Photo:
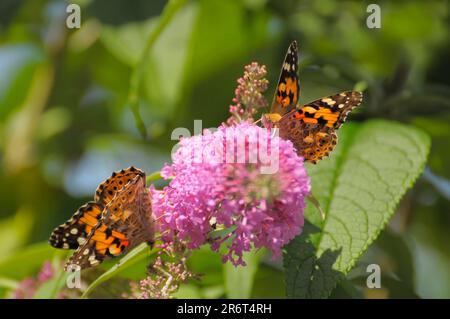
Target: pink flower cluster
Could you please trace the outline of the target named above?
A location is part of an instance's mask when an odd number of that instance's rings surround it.
[[[303,212],[305,205],[305,198],[310,192],[310,182],[303,165],[303,159],[297,155],[291,142],[272,135],[270,131],[247,122],[243,122],[227,127],[223,125],[215,132],[205,131],[203,135],[181,139],[179,148],[173,156],[173,164],[167,165],[162,169],[161,174],[165,179],[171,179],[169,185],[162,190],[152,189],[153,209],[164,242],[182,241],[190,250],[209,242],[217,252],[223,244],[226,249],[222,260],[230,261],[235,265],[246,265],[242,258],[244,252],[256,248],[266,247],[273,252],[274,257],[278,257],[283,246],[300,233],[303,225]],[[263,150],[268,151],[268,158],[278,163],[277,171],[270,174],[264,174],[261,169],[268,159],[262,157]],[[216,237],[211,234],[216,229],[225,229],[228,233],[222,236]],[[239,148],[238,140],[244,141]]]
[[[267,73],[265,65],[261,66],[256,62],[254,62],[244,67],[244,76],[237,80],[238,86],[235,91],[235,97],[232,99],[234,104],[230,105],[229,110],[232,116],[228,119],[227,123],[232,125],[240,122],[246,120],[252,121],[254,116],[259,108],[267,107],[267,102],[263,94],[267,90],[268,82],[265,78]]]
[[[50,261],[46,261],[43,265],[41,269],[36,278],[31,277],[23,279],[18,285],[16,289],[13,291],[12,296],[13,299],[31,299],[39,287],[54,277],[54,271],[52,265]]]
[[[148,271],[148,276],[140,281],[139,284],[131,283],[131,294],[124,294],[123,297],[131,299],[170,299],[174,293],[178,291],[180,284],[187,281],[192,278],[197,277],[186,268],[185,257],[176,262],[165,261],[159,256],[158,256]]]

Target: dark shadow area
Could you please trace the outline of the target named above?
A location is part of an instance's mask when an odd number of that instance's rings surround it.
[[[317,258],[317,248],[312,244],[311,236],[320,232],[320,229],[307,221],[305,223],[302,234],[293,239],[286,247],[284,257],[284,264],[286,272],[285,278],[286,282],[286,293],[288,298],[327,298],[336,286],[337,283],[344,278],[344,274],[332,268],[341,252],[341,249],[333,251],[329,249],[325,251]]]

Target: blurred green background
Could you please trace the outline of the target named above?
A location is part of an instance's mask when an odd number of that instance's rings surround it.
[[[297,40],[300,47],[301,102],[305,102],[351,88],[364,89],[365,99],[362,106],[350,116],[350,121],[363,121],[373,118],[385,118],[415,125],[432,137],[432,148],[424,174],[404,198],[390,224],[345,281],[337,287],[332,297],[390,298],[395,297],[450,298],[450,165],[450,67],[449,10],[448,1],[380,1],[382,24],[380,29],[368,29],[366,23],[368,1],[188,0],[164,27],[143,63],[140,58],[166,4],[163,0],[143,1],[96,0],[70,1],[81,6],[81,29],[69,29],[65,26],[67,1],[32,1],[2,0],[0,4],[0,204],[0,296],[6,297],[19,281],[38,272],[44,261],[54,258],[54,251],[45,243],[52,229],[67,219],[84,202],[92,199],[95,187],[115,170],[134,165],[151,173],[170,160],[170,152],[175,143],[171,138],[172,129],[186,126],[192,133],[194,119],[203,119],[203,127],[215,127],[227,118],[236,82],[243,72],[243,66],[253,61],[266,64],[271,85],[267,97],[270,101],[286,49],[292,40]],[[217,255],[201,249],[190,261],[195,270],[207,274],[202,282],[184,285],[180,291],[182,297],[228,297],[224,276],[226,271]],[[242,296],[284,298],[282,265],[264,259],[256,269],[254,285]],[[130,105],[130,79],[138,66],[142,78],[138,91],[139,112],[145,125],[145,139],[138,129]],[[368,263],[379,263],[383,271],[382,290],[365,290],[365,268]],[[140,263],[128,277],[132,279],[143,278],[146,263]],[[113,289],[111,285],[97,296],[107,296]]]

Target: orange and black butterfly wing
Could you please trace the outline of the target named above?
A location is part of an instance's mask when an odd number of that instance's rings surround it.
[[[298,102],[300,89],[298,75],[298,49],[297,42],[293,41],[288,49],[283,63],[280,76],[276,87],[271,109],[272,114],[276,113],[282,116],[295,108]]]
[[[89,235],[85,244],[79,247],[72,257],[69,260],[66,267],[72,264],[79,265],[82,269],[100,264],[106,258],[120,255],[141,243],[152,240],[154,235],[153,230],[153,222],[151,218],[151,206],[144,207],[143,204],[150,205],[150,199],[145,189],[145,174],[143,175],[137,175],[131,180],[119,191],[115,195],[104,209],[101,220]]]
[[[101,222],[100,221],[96,227],[90,233],[85,244],[79,247],[66,263],[65,267],[66,269],[71,265],[75,265],[80,267],[83,269],[95,266],[99,264],[108,257],[112,257],[120,255],[126,248],[129,244],[129,241],[123,233],[113,230]]]
[[[132,180],[137,176],[145,176],[144,172],[132,166],[117,172],[113,172],[110,178],[109,178],[103,182],[97,187],[94,198],[96,202],[100,203],[105,206],[114,198],[115,194],[119,191]]]
[[[76,249],[85,243],[88,236],[91,231],[97,224],[103,210],[103,206],[95,202],[89,202],[79,208],[75,213],[68,221],[54,229],[49,239],[50,245],[56,248],[67,249]]]
[[[91,231],[97,224],[102,212],[104,208],[114,197],[116,193],[120,190],[131,180],[136,176],[146,176],[141,170],[130,166],[129,168],[113,173],[111,177],[99,185],[95,193],[94,202],[89,202],[78,209],[78,211],[65,223],[57,227],[52,233],[49,240],[50,245],[56,248],[69,249],[76,249],[81,245],[85,243],[87,237]]]
[[[305,160],[315,164],[320,160],[328,155],[334,148],[338,140],[336,130],[341,127],[350,111],[361,103],[363,95],[359,92],[349,91],[320,99],[307,104],[283,116],[278,123],[281,137],[291,140],[296,148],[299,155],[303,157]]]
[[[302,119],[306,123],[316,124],[322,127],[326,126],[327,127],[336,129],[340,128],[345,121],[349,112],[362,103],[362,93],[355,91],[348,91],[322,98],[314,101],[302,106],[299,110],[296,111],[298,117]]]
[[[102,216],[102,221],[104,225],[114,230],[119,231],[124,235],[128,242],[124,249],[120,248],[120,253],[130,250],[143,242],[152,244],[154,240],[154,221],[152,213],[151,201],[149,192],[145,186],[145,175],[139,175],[134,178],[123,190],[118,193],[114,200],[106,206]],[[109,248],[111,254],[115,254],[117,247]],[[117,233],[114,237],[118,237]]]

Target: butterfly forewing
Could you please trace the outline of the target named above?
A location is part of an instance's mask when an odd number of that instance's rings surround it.
[[[298,102],[300,89],[297,70],[298,68],[298,51],[297,42],[293,41],[289,47],[286,54],[282,67],[279,79],[276,87],[271,109],[271,114],[278,114],[282,116],[295,108]]]
[[[52,233],[49,240],[50,245],[56,248],[69,249],[77,249],[80,245],[84,244],[89,233],[91,232],[92,228],[96,226],[103,210],[103,206],[95,202],[89,202],[82,206],[81,206],[69,220],[56,228]]]

